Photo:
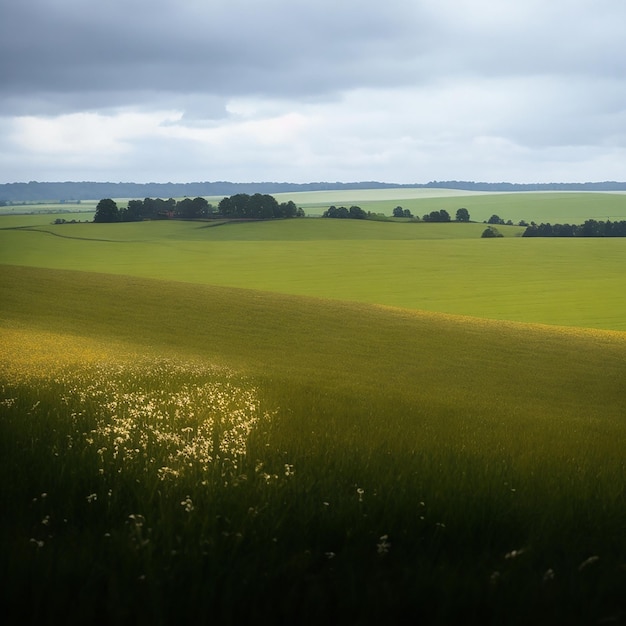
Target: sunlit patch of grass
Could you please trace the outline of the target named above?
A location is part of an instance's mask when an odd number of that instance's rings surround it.
[[[151,471],[162,480],[183,475],[191,470],[201,477],[216,463],[222,468],[222,477],[236,471],[245,453],[248,436],[262,417],[256,388],[236,382],[233,372],[197,361],[188,361],[152,356],[143,356],[104,344],[63,334],[40,331],[28,333],[22,329],[0,329],[0,344],[3,354],[0,370],[5,386],[4,405],[9,408],[14,404],[9,388],[28,388],[31,397],[41,390],[44,397],[53,390],[58,397],[58,408],[78,430],[86,430],[83,443],[97,449],[101,475],[107,471],[126,472],[132,464],[134,472],[144,473]],[[33,411],[42,401],[36,400]]]

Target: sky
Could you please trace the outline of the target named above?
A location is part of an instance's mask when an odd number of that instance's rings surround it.
[[[404,183],[452,180],[534,182],[626,181],[626,1],[617,0],[5,0],[0,5],[0,183],[38,181],[165,182],[219,181],[248,182],[378,181]]]

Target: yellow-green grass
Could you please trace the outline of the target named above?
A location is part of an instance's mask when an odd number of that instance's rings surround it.
[[[3,481],[2,541],[6,603],[27,623],[38,621],[143,623],[248,623],[252,620],[298,623],[378,623],[382,620],[434,623],[591,623],[618,618],[623,607],[625,547],[624,476],[626,333],[500,322],[250,290],[81,272],[5,266],[0,273],[0,358],[5,400],[0,404]],[[190,386],[202,389],[228,382],[255,393],[264,414],[249,436],[246,453],[233,473],[228,466],[162,479],[167,450],[145,448],[139,431],[134,455],[118,419],[142,393],[145,399],[139,418],[156,433],[148,417],[167,401],[155,393],[160,389],[177,398]],[[195,424],[189,415],[171,443]],[[123,455],[113,458],[114,436]],[[193,406],[200,426],[203,406]],[[106,430],[106,416],[117,428]]]
[[[430,224],[361,222],[357,220],[304,219],[214,226],[207,222],[164,221],[127,224],[106,224],[44,225],[35,230],[16,229],[0,230],[0,263],[102,272],[304,295],[497,319],[621,330],[626,330],[626,247],[623,239],[527,239],[513,236],[521,229],[501,227],[502,232],[513,235],[499,240],[480,240],[481,224]]]

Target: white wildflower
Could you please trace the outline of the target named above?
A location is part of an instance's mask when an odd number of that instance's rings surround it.
[[[194,510],[194,506],[190,496],[186,496],[186,498],[180,503],[184,508],[187,513],[189,513]]]
[[[525,551],[524,549],[520,549],[518,550],[513,550],[507,553],[506,553],[504,558],[508,560],[517,558],[518,557],[522,555]]]
[[[391,543],[387,540],[390,538],[386,534],[379,537],[379,543],[377,543],[377,553],[380,555],[384,555],[388,553],[391,546]]]
[[[582,571],[586,568],[595,563],[599,561],[600,557],[598,556],[591,556],[581,563],[578,568],[578,571]]]

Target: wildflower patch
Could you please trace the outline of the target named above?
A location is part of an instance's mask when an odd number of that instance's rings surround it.
[[[100,474],[134,472],[154,474],[160,481],[171,481],[184,476],[206,481],[208,474],[217,470],[223,475],[230,475],[238,469],[245,454],[249,436],[260,421],[270,417],[261,408],[257,389],[226,368],[210,365],[205,362],[148,355],[140,356],[129,351],[112,350],[88,341],[51,333],[27,333],[3,330],[0,334],[0,341],[4,348],[0,369],[4,381],[2,403],[9,408],[16,401],[11,390],[24,386],[44,397],[55,396],[66,418],[73,423],[85,442],[98,456]],[[36,402],[30,411],[36,414]]]

